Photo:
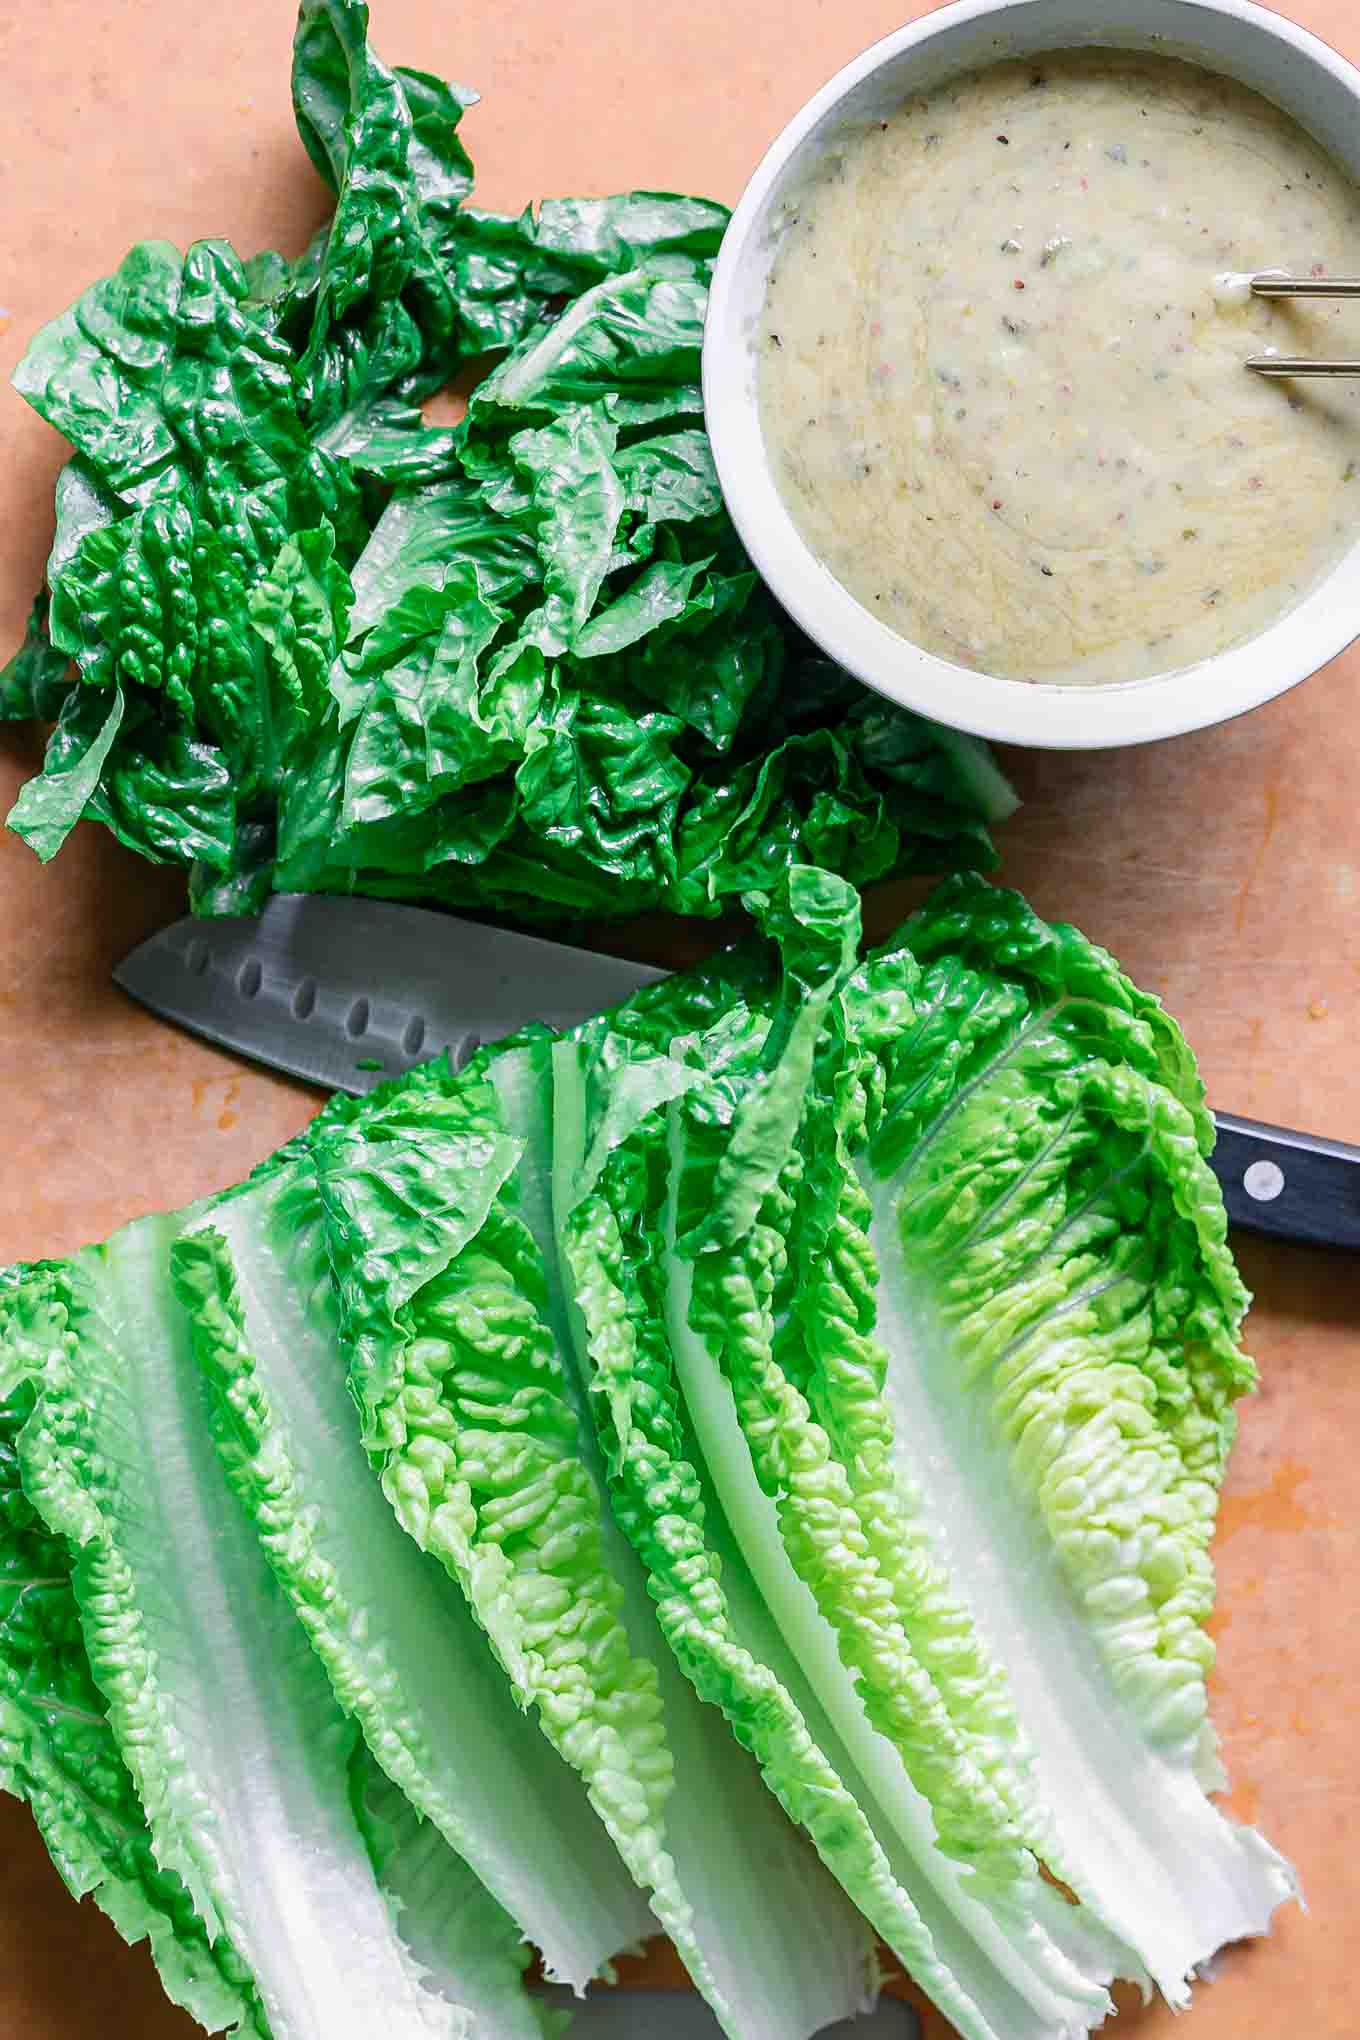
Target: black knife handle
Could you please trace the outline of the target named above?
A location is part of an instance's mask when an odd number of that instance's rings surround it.
[[[1218,1136],[1212,1164],[1221,1185],[1230,1222],[1265,1235],[1331,1247],[1360,1249],[1360,1147],[1223,1114],[1214,1114]]]

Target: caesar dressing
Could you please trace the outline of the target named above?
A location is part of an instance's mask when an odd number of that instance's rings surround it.
[[[1092,50],[1008,62],[957,78],[851,138],[821,167],[790,218],[770,282],[760,356],[760,413],[776,481],[803,539],[859,601],[906,638],[951,661],[1006,677],[1083,682],[1130,680],[1190,664],[1255,634],[1303,596],[1360,530],[1360,383],[1268,381],[1243,369],[1249,353],[1360,354],[1360,306],[1345,301],[1256,299],[1246,285],[1265,266],[1313,276],[1360,270],[1360,191],[1289,117],[1238,84],[1168,58]]]

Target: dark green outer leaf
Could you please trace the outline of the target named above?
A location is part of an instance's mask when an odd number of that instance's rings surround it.
[[[597,407],[568,408],[549,425],[516,434],[509,445],[516,464],[530,484],[536,540],[543,566],[546,603],[532,632],[525,633],[549,656],[557,656],[577,643],[598,598],[613,556],[615,538],[624,506],[623,489],[612,463],[618,432]]]
[[[449,233],[458,230],[460,207],[472,191],[474,176],[472,163],[456,132],[463,113],[478,102],[478,93],[420,70],[397,66],[395,74],[404,93],[412,124],[407,158],[413,184],[424,219],[439,222]]]
[[[55,496],[56,528],[47,568],[48,586],[54,587],[77,551],[81,540],[88,532],[103,527],[126,513],[124,507],[103,486],[78,454],[65,464],[58,476]]]
[[[367,42],[368,10],[359,0],[303,0],[294,48],[293,91],[300,129],[312,159],[337,192],[337,206],[318,272],[312,331],[298,369],[313,422],[325,423],[364,386],[437,386],[456,359],[458,311],[447,268],[458,205],[471,187],[471,164],[456,137],[456,123],[473,96],[420,72],[394,73],[379,61]]]
[[[382,481],[406,485],[446,479],[456,474],[462,435],[457,429],[424,429],[419,407],[398,397],[382,393],[356,404],[319,435],[319,442],[334,457]]]
[[[45,589],[34,600],[22,645],[0,672],[0,719],[16,720],[33,719],[48,721],[56,719],[73,682],[69,659],[52,645],[48,627],[49,599]]]
[[[492,412],[552,411],[561,406],[607,398],[618,422],[637,422],[699,410],[698,381],[707,290],[705,268],[682,257],[669,257],[601,283],[578,300],[562,318],[533,337],[478,387],[469,410],[473,423],[493,425]]]
[[[691,608],[691,591],[695,581],[708,565],[708,561],[657,560],[650,565],[619,599],[601,611],[577,632],[572,648],[578,660],[619,653],[652,634],[661,625],[684,616]]]
[[[628,508],[651,522],[671,522],[716,517],[723,512],[723,500],[707,434],[693,427],[632,442],[619,450],[616,465],[628,493]]]
[[[48,743],[43,773],[23,786],[8,822],[44,862],[51,860],[99,787],[100,777],[122,721],[125,707],[121,691],[113,694],[75,689],[67,696],[57,727]]]
[[[105,822],[128,847],[151,861],[186,864],[199,862],[224,870],[233,857],[237,807],[233,782],[218,750],[193,740],[183,725],[169,725],[147,716],[140,706],[126,717],[99,790],[87,810],[91,818]]]
[[[14,387],[87,458],[94,474],[127,501],[145,500],[162,488],[168,472],[173,486],[176,449],[156,396],[165,365],[179,299],[181,259],[169,243],[153,242],[136,246],[113,276],[96,285],[34,338],[14,373]]]
[[[454,250],[462,320],[470,343],[484,351],[518,345],[548,314],[610,273],[635,268],[644,261],[671,254],[705,262],[715,257],[728,216],[726,209],[706,201],[638,191],[603,199],[543,201],[537,220],[529,208],[516,218],[465,206]]]
[[[317,719],[325,705],[328,675],[346,637],[353,596],[349,578],[334,560],[334,532],[327,524],[314,531],[303,531],[284,543],[269,575],[250,593],[249,610],[252,626],[269,648],[280,694],[300,724]]]
[[[395,496],[380,521],[353,577],[355,599],[351,634],[356,638],[371,628],[409,587],[420,584],[439,589],[453,563],[471,562],[477,567],[484,593],[490,600],[540,578],[541,571],[534,548],[522,535],[489,513],[478,489],[461,479]]]

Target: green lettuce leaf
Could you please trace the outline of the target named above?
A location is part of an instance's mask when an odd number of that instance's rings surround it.
[[[790,2040],[858,2007],[866,1986],[868,1945],[717,1722],[705,1722],[668,1660],[638,1570],[612,1528],[575,1389],[564,1368],[556,1302],[518,1178],[519,1163],[546,1131],[547,1061],[540,1048],[497,1057],[489,1077],[473,1069],[447,1091],[434,1084],[400,1090],[383,1109],[345,1117],[316,1133],[313,1144],[353,1356],[352,1383],[369,1447],[399,1522],[461,1585],[520,1701],[581,1776],[621,1853],[727,2032]],[[413,1187],[440,1184],[443,1244],[405,1219]],[[786,1906],[803,1918],[799,1958],[789,1945]]]
[[[21,1340],[7,1336],[0,1374],[32,1380],[36,1400],[16,1443],[24,1493],[50,1533],[69,1549],[81,1634],[119,1752],[137,1788],[160,1870],[181,1880],[211,1946],[225,1939],[250,1971],[274,2040],[383,2033],[471,2040],[471,2016],[428,1981],[400,1938],[351,1805],[350,1764],[358,1737],[335,1706],[324,1671],[269,1570],[246,1516],[233,1505],[213,1446],[204,1395],[167,1269],[178,1220],[148,1220],[36,1278]]]
[[[215,1439],[228,1478],[346,1713],[357,1721],[378,1764],[432,1828],[482,1881],[480,1934],[488,1953],[498,1948],[504,2006],[496,2032],[528,2032],[512,1918],[542,1949],[549,1972],[581,1990],[619,1950],[646,1935],[649,1919],[575,1780],[516,1709],[458,1591],[400,1530],[367,1463],[347,1384],[316,1179],[304,1152],[245,1189],[216,1202],[173,1244],[171,1269],[198,1363],[211,1392]],[[377,1194],[406,1221],[392,1228],[406,1261],[422,1236],[438,1239],[441,1211],[427,1199],[449,1157],[422,1150],[420,1177],[388,1169]]]
[[[669,254],[710,261],[716,254],[728,217],[726,208],[705,200],[661,193],[631,192],[600,199],[544,200],[535,216],[529,208],[516,218],[464,206],[453,253],[464,325],[484,352],[517,346],[549,315],[611,273],[635,269],[642,261]]]
[[[608,1152],[609,1139],[588,1141],[576,1177],[562,1183],[576,1291],[617,1444],[614,1465],[645,1547],[648,1529],[628,1473],[634,1449],[650,1456],[637,1437],[639,1388],[627,1376],[678,1382],[697,1451],[766,1614],[758,1662],[784,1689],[785,1744],[770,1760],[788,1766],[789,1738],[814,1739],[819,1765],[853,1794],[862,1824],[856,1847],[826,1854],[897,1951],[966,2032],[1011,2035],[1083,2031],[1103,2016],[1120,1950],[1096,1920],[1065,1917],[1024,1848],[1009,1809],[976,1761],[897,1622],[888,1581],[864,1547],[852,1469],[841,1465],[776,1356],[774,1310],[786,1174],[827,1006],[854,963],[857,905],[844,886],[822,874],[797,872],[762,910],[785,955],[784,991],[758,1023],[755,1065],[733,1014],[691,1055],[692,1085],[651,1131],[622,1142],[593,1185],[590,1154]],[[712,1665],[695,1667],[736,1727],[745,1713],[741,1685],[714,1679]],[[689,1155],[686,1124],[696,1112],[719,1131]],[[678,1239],[689,1203],[703,1216]],[[784,1802],[794,1812],[800,1796],[786,1777]]]
[[[1016,896],[957,881],[943,889],[888,950],[868,959],[846,992],[847,1023],[864,1056],[867,1139],[858,1152],[857,1250],[894,1363],[886,1374],[898,1482],[938,1533],[953,1584],[1008,1672],[1065,1879],[1116,1927],[1173,2002],[1184,2002],[1193,1971],[1223,1942],[1265,1930],[1272,1908],[1295,1889],[1291,1871],[1259,1836],[1224,1819],[1204,1795],[1222,1782],[1206,1708],[1213,1578],[1209,1550],[1234,1401],[1255,1378],[1236,1341],[1246,1298],[1228,1251],[1221,1195],[1203,1157],[1213,1134],[1189,1050],[1168,1015],[1074,930],[1043,924]]]
[[[127,1941],[147,1941],[167,1994],[211,2031],[230,2029],[267,2038],[268,2029],[247,1968],[225,1936],[211,1942],[180,1879],[156,1864],[149,1828],[90,1670],[65,1540],[50,1531],[22,1490],[17,1443],[34,1410],[35,1389],[25,1380],[0,1405],[0,1788],[27,1801],[53,1861],[74,1898],[91,1895]],[[8,1326],[9,1353],[25,1343],[33,1295],[21,1295],[15,1303],[21,1320]]]
[[[246,618],[252,592],[321,527],[334,532],[350,560],[366,532],[355,477],[307,437],[297,411],[290,352],[274,307],[252,297],[246,271],[224,242],[199,242],[183,257],[163,243],[145,243],[34,341],[16,376],[17,387],[77,448],[58,485],[58,529],[49,564],[52,646],[74,657],[90,698],[66,698],[72,719],[49,750],[44,779],[16,809],[15,826],[47,856],[83,810],[145,856],[226,871],[236,854],[241,825],[275,798],[285,752],[270,660]]]
[[[519,530],[490,513],[478,488],[462,477],[455,481],[395,495],[373,533],[355,569],[351,639],[360,640],[415,588],[442,589],[450,574],[462,575],[469,564],[476,568],[483,594],[493,601],[515,593],[542,575],[533,547]]]
[[[121,690],[102,696],[73,690],[64,701],[56,729],[49,740],[43,774],[23,786],[10,817],[10,824],[45,863],[54,856],[99,789],[100,777],[124,716],[125,705]]]
[[[788,1652],[708,1477],[665,1334],[658,1269],[665,1242],[637,1211],[639,1180],[666,1176],[664,1121],[649,1125],[646,1111],[589,1192],[571,1201],[587,1151],[585,1098],[592,1087],[574,1046],[562,1045],[554,1054],[554,1186],[563,1271],[578,1359],[607,1473],[613,1515],[644,1565],[660,1628],[697,1696],[721,1710],[737,1741],[757,1760],[765,1783],[860,1910],[962,2033],[988,2040],[995,2032],[937,1954],[931,1933],[903,1883],[892,1837],[882,1846],[865,1809],[863,1781],[836,1748],[795,1657]],[[612,1115],[620,1133],[631,1114]]]
[[[365,476],[381,482],[406,485],[449,478],[457,472],[460,434],[453,428],[425,428],[421,408],[409,400],[380,391],[367,393],[318,435],[318,444]]]
[[[334,559],[334,532],[328,524],[286,540],[267,575],[252,591],[248,602],[251,624],[271,652],[280,703],[300,726],[319,717],[325,711],[330,671],[346,636],[354,593],[348,576]]]
[[[631,1657],[618,1614],[619,1592],[601,1562],[599,1499],[575,1451],[575,1425],[560,1392],[560,1362],[535,1310],[533,1241],[495,1196],[515,1162],[515,1146],[501,1128],[494,1089],[465,1080],[450,1098],[422,1088],[381,1118],[342,1123],[317,1134],[314,1148],[350,1341],[356,1349],[355,1392],[396,1516],[420,1550],[432,1552],[463,1589],[524,1709],[537,1705],[544,1734],[584,1779],[598,1814],[706,1994],[714,1995],[664,1844],[663,1810],[672,1782],[653,1673]],[[441,1182],[442,1210],[423,1210],[413,1237],[406,1177],[415,1170],[414,1185]],[[434,1262],[424,1250],[437,1222],[442,1237]],[[410,1139],[412,1107],[422,1139]]]
[[[85,537],[126,515],[126,508],[98,479],[80,455],[74,455],[58,473],[55,495],[55,531],[47,566],[48,588],[55,588]],[[73,653],[82,647],[77,643],[68,647]]]
[[[687,256],[658,256],[637,269],[609,277],[581,295],[560,318],[528,336],[476,389],[470,407],[471,426],[491,430],[513,421],[602,400],[616,424],[644,425],[665,418],[701,415],[702,401],[698,383],[707,290],[706,266]]]
[[[507,1927],[507,1919],[466,1864],[445,1846],[433,1824],[423,1821],[412,1805],[365,1751],[356,1755],[352,1773],[352,1803],[377,1875],[397,1912],[404,1944],[441,1994],[465,2006],[473,2016],[472,2040],[552,2040],[566,2030],[570,2020],[526,1995],[521,1983],[530,1961],[529,1951]]]
[[[455,130],[473,95],[419,72],[393,72],[376,57],[367,40],[368,8],[359,0],[302,0],[294,44],[293,93],[300,135],[318,170],[336,192],[336,209],[318,257],[310,298],[311,330],[297,368],[304,413],[312,427],[327,426],[365,396],[390,391],[401,396],[438,386],[456,363],[459,317],[449,272],[449,251],[461,202],[472,187],[472,168]]]

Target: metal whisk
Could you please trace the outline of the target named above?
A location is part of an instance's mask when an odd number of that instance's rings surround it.
[[[1251,277],[1250,288],[1252,295],[1270,298],[1303,297],[1360,297],[1360,277],[1289,277],[1270,272]],[[1302,357],[1268,353],[1248,357],[1246,367],[1263,375],[1273,377],[1319,376],[1324,377],[1360,376],[1360,359]]]

